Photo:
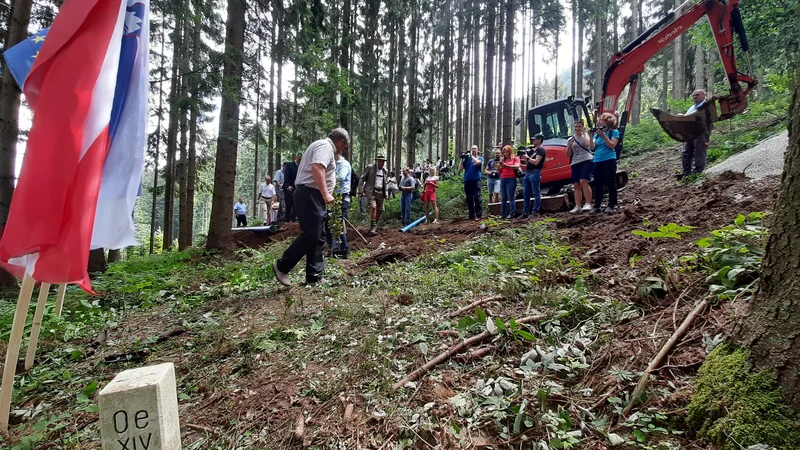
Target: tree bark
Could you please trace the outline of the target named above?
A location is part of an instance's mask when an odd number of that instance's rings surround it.
[[[637,88],[633,94],[634,96],[632,105],[632,109],[630,112],[630,125],[637,125],[640,123],[641,109],[641,94],[644,78],[640,74],[637,85]],[[631,17],[632,25],[632,33],[634,40],[642,31],[642,16],[640,0],[631,0],[631,7],[632,13]]]
[[[4,63],[2,82],[0,88],[0,230],[4,229],[7,221],[15,186],[16,150],[19,134],[19,115],[21,91],[14,80],[7,65]],[[8,17],[7,32],[5,38],[5,50],[26,39],[28,35],[28,28],[31,14],[32,0],[16,0],[11,2],[11,10]],[[17,283],[16,278],[4,270],[0,269],[0,287],[14,287]]]
[[[191,230],[186,230],[186,223],[191,212],[187,206],[188,172],[188,155],[187,151],[188,141],[188,119],[187,115],[188,111],[186,101],[189,97],[189,78],[190,64],[189,37],[193,23],[187,17],[184,24],[184,34],[181,59],[181,96],[182,98],[180,110],[180,141],[179,150],[180,154],[179,173],[179,215],[178,232],[179,250],[183,250],[192,244],[190,237],[187,244],[187,236],[191,237]]]
[[[107,258],[108,263],[111,263],[121,261],[122,257],[121,250],[119,249],[109,249],[108,254],[108,260]]]
[[[174,209],[176,164],[175,160],[178,143],[179,119],[180,78],[179,73],[180,57],[182,45],[182,17],[176,16],[176,24],[172,38],[173,44],[172,61],[172,74],[170,84],[169,105],[170,109],[168,130],[165,172],[165,187],[163,241],[163,249],[168,252],[173,246]]]
[[[201,99],[200,88],[201,77],[200,72],[200,26],[198,17],[195,23],[194,33],[192,43],[193,47],[192,54],[192,73],[191,77],[192,93],[192,102],[190,108],[189,131],[189,145],[188,154],[186,207],[187,213],[184,218],[185,224],[185,248],[192,245],[194,233],[194,212],[197,170],[196,158],[197,152],[199,109]]]
[[[514,0],[507,0],[506,6],[505,33],[505,73],[504,90],[503,113],[503,121],[502,144],[512,144],[513,122],[513,100],[512,96],[513,82],[514,42],[515,11]]]
[[[0,87],[0,138],[2,142],[0,146],[0,228],[4,228],[7,222],[9,212],[15,184],[16,150],[19,132],[19,126],[18,122],[21,92],[13,78],[7,64],[4,63],[2,83]],[[7,34],[4,48],[7,49],[26,39],[28,35],[28,28],[30,20],[32,0],[16,0],[11,2],[11,10],[8,17]],[[1,281],[6,276],[0,276],[0,284],[7,285]],[[9,280],[16,284],[16,280],[12,276]]]
[[[394,136],[395,165],[399,166],[401,162],[403,135],[403,117],[404,95],[404,79],[406,67],[405,44],[405,18],[399,18],[398,41],[398,69],[396,75],[397,92],[396,103],[395,129]],[[412,164],[413,159],[413,155],[408,154],[408,164]]]
[[[494,143],[502,143],[503,119],[504,88],[503,84],[504,78],[502,74],[504,69],[503,62],[505,50],[505,42],[503,38],[504,34],[505,16],[503,13],[504,4],[500,1],[497,2],[498,16],[498,20],[499,24],[496,30],[497,35],[496,38],[498,49],[496,57],[496,83],[495,87],[496,109],[495,117],[496,121],[494,130],[495,132]]]
[[[443,37],[444,41],[444,55],[442,67],[442,122],[440,150],[439,156],[444,160],[448,159],[449,150],[450,110],[450,89],[452,50],[451,27],[450,21],[452,6],[452,0],[445,0],[444,14],[444,18],[443,22],[445,29]]]
[[[413,159],[407,155],[416,154],[417,133],[419,126],[418,83],[418,78],[416,68],[417,64],[408,64],[408,78],[407,82],[409,89],[408,116],[407,153],[406,160]],[[418,2],[412,2],[412,17],[410,33],[411,43],[410,53],[408,57],[408,61],[417,61],[419,57],[418,45],[419,19]],[[401,165],[401,161],[398,153],[394,167],[396,177],[403,172],[400,169]]]
[[[679,35],[672,44],[674,49],[673,68],[673,85],[672,98],[678,100],[682,100],[685,96],[685,80],[684,73],[685,69],[684,64],[684,40],[682,35]],[[679,6],[684,2],[681,0],[675,0],[675,8]]]
[[[105,251],[103,248],[91,250],[89,254],[88,267],[88,273],[104,273],[107,269],[106,259],[105,255]]]
[[[255,114],[255,131],[253,181],[253,200],[252,216],[254,220],[258,215],[258,207],[260,195],[260,181],[262,178],[259,171],[259,147],[261,135],[260,124],[261,79],[261,55],[262,43],[260,37],[257,48],[256,69],[256,91]]]
[[[275,141],[275,64],[276,48],[277,20],[273,20],[273,24],[270,39],[270,65],[269,88],[269,101],[268,124],[269,131],[267,148],[268,154],[268,173],[271,175],[281,168],[281,163],[280,158],[276,153],[274,145]]]
[[[472,43],[473,61],[472,65],[473,69],[473,84],[472,117],[472,136],[471,141],[477,146],[481,139],[480,129],[481,131],[481,120],[480,116],[481,108],[481,104],[479,80],[480,71],[481,67],[479,57],[479,48],[481,25],[480,21],[481,17],[479,5],[480,4],[477,0],[474,5],[473,16],[473,39]],[[485,147],[484,154],[488,151]]]
[[[387,114],[386,129],[386,143],[387,155],[385,155],[390,162],[393,161],[396,166],[400,163],[397,159],[393,159],[393,151],[395,147],[394,140],[394,127],[395,129],[394,117],[396,94],[397,89],[396,84],[397,71],[394,64],[399,63],[397,56],[398,41],[397,36],[398,32],[397,21],[390,21],[389,27],[390,29],[390,47],[388,65],[388,93],[389,97]]]
[[[602,18],[597,18],[594,38],[595,49],[593,75],[594,78],[593,101],[596,104],[601,101],[602,95],[602,79],[604,71],[604,64],[605,58],[603,46],[603,37],[606,32]]]
[[[245,7],[244,0],[228,0],[227,11],[225,63],[223,70],[223,93],[220,114],[219,133],[217,145],[214,186],[210,226],[206,246],[207,250],[218,250],[227,251],[231,249],[232,244],[230,240],[238,147],[239,115],[242,77],[245,19]]]
[[[157,201],[158,195],[158,178],[161,135],[163,116],[163,85],[165,58],[165,42],[166,38],[165,28],[162,26],[161,41],[161,66],[159,86],[158,116],[156,133],[155,152],[153,162],[153,169],[154,173],[152,199],[151,212],[150,237],[149,254],[154,254],[154,246],[156,226]]]
[[[464,63],[463,65],[464,52],[465,34],[466,30],[464,17],[463,4],[458,7],[457,17],[458,25],[458,44],[456,77],[455,114],[455,130],[454,134],[455,148],[456,153],[463,151],[464,147],[462,130],[463,122],[462,108],[463,102],[463,92],[464,86],[463,82],[464,76]]]
[[[584,10],[584,5],[580,2],[583,0],[573,0],[578,2],[577,12],[578,16],[577,25],[577,52],[576,75],[576,97],[581,98],[585,97],[584,86],[584,21],[585,17]]]
[[[776,370],[778,383],[783,387],[786,401],[796,408],[800,408],[800,354],[800,284],[797,277],[797,269],[800,265],[800,253],[796,250],[800,244],[800,211],[796,208],[800,199],[800,185],[797,181],[800,177],[800,69],[796,74],[789,114],[789,147],[785,155],[784,169],[776,207],[771,219],[770,232],[762,265],[759,289],[754,298],[749,304],[749,310],[740,318],[733,335],[750,350],[750,362],[756,367]]]
[[[485,51],[485,80],[484,121],[483,120],[484,128],[483,142],[484,150],[484,158],[488,160],[491,156],[493,145],[493,127],[495,120],[494,116],[495,112],[493,98],[494,76],[495,29],[497,21],[497,11],[496,0],[488,0],[487,9],[485,16],[487,25]]]
[[[704,50],[699,44],[695,48],[695,63],[694,61],[695,68],[695,76],[694,89],[705,89],[706,84],[705,67],[705,59]]]

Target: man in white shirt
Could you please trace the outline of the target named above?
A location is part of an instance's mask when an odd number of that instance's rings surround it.
[[[260,185],[260,194],[259,205],[261,209],[261,215],[265,225],[269,224],[273,222],[272,215],[272,206],[274,202],[276,194],[275,186],[273,185],[270,176],[265,176],[265,182]]]
[[[682,173],[676,176],[679,179],[695,174],[702,173],[705,167],[707,156],[707,151],[710,139],[710,135],[709,131],[705,131],[702,135],[692,141],[684,143],[684,148],[682,154]],[[695,113],[705,103],[706,97],[706,93],[703,89],[698,89],[693,92],[692,96],[694,104],[686,111],[687,115]],[[694,160],[694,169],[692,169],[692,163]]]
[[[239,197],[238,202],[234,205],[234,209],[235,217],[237,221],[237,227],[247,227],[247,221],[246,216],[247,208],[243,197]]]
[[[349,142],[349,134],[344,128],[334,128],[326,138],[313,142],[303,154],[294,183],[293,193],[299,225],[301,233],[284,252],[281,258],[273,262],[273,270],[278,281],[285,286],[291,285],[288,274],[304,256],[306,259],[306,283],[311,284],[321,281],[324,268],[322,249],[325,243],[323,231],[327,205],[334,202],[333,192],[336,181],[334,153],[348,148]]]

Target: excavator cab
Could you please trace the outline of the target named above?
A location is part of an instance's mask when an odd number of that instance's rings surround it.
[[[591,119],[584,100],[580,99],[575,99],[571,96],[537,106],[528,112],[528,121],[529,135],[533,136],[537,134],[543,134],[545,141],[556,139],[568,139],[574,132],[574,124],[579,121],[587,121],[587,126],[591,126]]]

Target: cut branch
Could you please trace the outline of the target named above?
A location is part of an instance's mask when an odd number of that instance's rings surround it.
[[[463,350],[483,342],[493,335],[488,331],[483,331],[482,333],[461,341],[437,356],[398,382],[394,384],[392,390],[395,391],[403,386],[407,383],[415,380],[437,365],[449,359]],[[538,322],[546,316],[543,315],[525,317],[515,322],[518,324],[526,324]]]
[[[650,374],[661,365],[666,357],[690,327],[694,321],[705,309],[708,305],[709,301],[707,297],[696,305],[692,312],[688,315],[680,326],[662,348],[661,350],[651,362],[641,377],[631,397],[631,400],[623,411],[623,415],[627,416],[642,393],[648,384]]]
[[[452,318],[457,317],[467,312],[471,312],[475,308],[481,305],[494,301],[499,301],[504,299],[504,295],[497,295],[489,297],[480,299],[474,301],[468,305],[457,310],[447,315],[448,318]]]

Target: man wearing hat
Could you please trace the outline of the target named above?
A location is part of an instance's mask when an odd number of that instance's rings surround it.
[[[387,197],[387,187],[388,173],[384,167],[386,160],[384,155],[378,155],[375,160],[375,164],[366,167],[365,171],[361,176],[362,189],[370,205],[370,228],[369,233],[373,235],[377,234],[376,230],[378,221],[384,209],[384,201]]]
[[[344,128],[334,128],[326,138],[313,142],[303,154],[294,184],[295,188],[293,193],[299,225],[301,233],[284,252],[281,258],[273,262],[273,270],[278,281],[286,287],[292,284],[287,274],[306,256],[306,283],[311,284],[321,281],[324,268],[322,250],[325,240],[323,231],[327,205],[334,202],[333,191],[336,183],[335,166],[335,153],[343,151],[349,144],[349,134]]]

